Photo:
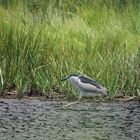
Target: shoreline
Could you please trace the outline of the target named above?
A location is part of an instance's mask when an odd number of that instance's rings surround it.
[[[24,97],[19,98],[18,95],[14,94],[9,95],[9,94],[7,95],[2,95],[1,94],[0,99],[16,99],[20,100],[24,99],[33,100],[48,101],[68,101],[68,102],[77,100],[77,97],[67,95],[67,94],[58,95],[58,94],[51,97],[48,95],[29,95],[31,96],[27,95],[22,96]],[[121,95],[119,96],[115,96],[111,98],[97,98],[99,97],[91,98],[93,97],[89,98],[91,97],[85,98],[83,98],[82,101],[95,102],[103,102],[118,101],[126,102],[129,101],[133,101],[137,100],[140,101],[140,96],[131,96],[125,95]]]

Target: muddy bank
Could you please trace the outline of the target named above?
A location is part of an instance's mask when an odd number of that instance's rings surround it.
[[[83,101],[76,105],[68,107],[65,110],[62,106],[68,102],[64,101],[48,101],[32,100],[24,99],[20,100],[14,99],[0,99],[0,140],[27,140],[25,139],[33,140],[45,140],[43,139],[52,140],[86,140],[84,139],[93,140],[139,140],[140,136],[140,101],[120,102],[96,103]]]

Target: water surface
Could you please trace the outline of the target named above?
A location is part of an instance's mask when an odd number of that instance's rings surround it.
[[[54,101],[48,101],[30,100],[26,99],[19,101],[15,99],[0,99],[0,140],[44,140],[86,140],[84,139],[91,140],[140,140],[140,101],[133,101],[125,103],[123,102],[94,103],[90,102],[82,102],[76,105],[71,106],[65,109],[61,106],[66,102]]]

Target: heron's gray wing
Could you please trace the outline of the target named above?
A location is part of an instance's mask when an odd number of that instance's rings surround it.
[[[91,85],[95,86],[99,89],[101,89],[101,87],[97,82],[96,80],[93,80],[89,78],[83,76],[79,76],[80,81],[83,83],[91,84]]]

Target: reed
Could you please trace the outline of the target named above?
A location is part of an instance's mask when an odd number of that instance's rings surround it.
[[[72,90],[69,84],[65,84],[60,82],[61,77],[75,72],[87,75],[97,80],[108,88],[111,92],[111,96],[113,96],[119,92],[124,92],[131,95],[137,95],[140,91],[140,46],[139,48],[140,40],[140,12],[139,1],[135,0],[131,1],[105,0],[96,0],[92,1],[82,0],[75,1],[65,0],[51,0],[53,1],[45,0],[34,0],[30,1],[24,0],[1,0],[0,3],[0,79],[0,88],[1,94],[4,89],[16,87],[21,97],[25,91],[28,92],[33,88],[38,89],[38,94],[42,94],[46,92],[53,92],[54,88],[61,94],[62,91],[71,91],[71,93],[75,94],[74,90]]]

